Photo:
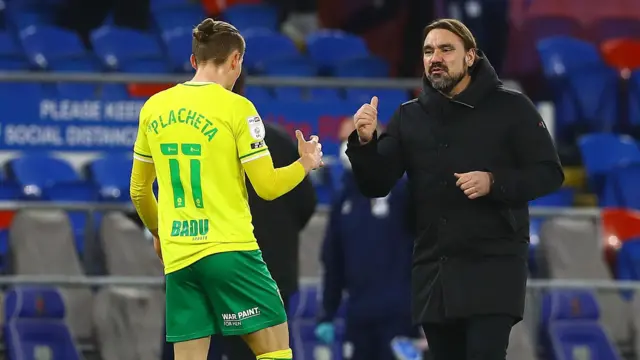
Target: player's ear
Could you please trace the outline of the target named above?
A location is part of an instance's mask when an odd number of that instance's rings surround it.
[[[238,51],[237,50],[233,52],[231,56],[232,59],[231,64],[232,69],[234,70],[241,67],[242,61],[242,54]]]
[[[195,71],[196,69],[197,71],[197,64],[195,56],[192,54],[191,53],[190,60],[191,65]]]

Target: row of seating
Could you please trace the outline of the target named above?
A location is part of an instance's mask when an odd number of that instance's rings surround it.
[[[65,321],[66,306],[63,296],[57,289],[45,287],[18,287],[10,289],[6,295],[4,306],[5,316],[3,330],[8,360],[16,360],[26,358],[61,360],[82,359],[74,338]],[[543,298],[540,325],[540,340],[549,359],[560,360],[567,358],[593,358],[595,353],[600,360],[617,360],[621,358],[615,345],[599,322],[599,309],[596,298],[588,291],[565,291],[548,292]],[[319,349],[327,347],[317,341],[314,332],[318,310],[318,286],[303,286],[293,297],[288,311],[290,330],[292,337],[292,348],[298,359],[315,359]],[[520,338],[511,341],[508,358],[527,359],[536,359],[535,348],[530,346],[524,349],[516,346],[521,343],[530,343],[530,333],[521,325],[516,327],[512,336]],[[335,341],[328,350],[330,358],[337,360],[343,359],[343,348],[345,340],[344,311],[336,319],[336,334]]]
[[[148,32],[119,27],[107,21],[103,26],[92,31],[90,38],[93,52],[86,49],[79,36],[72,31],[57,27],[53,23],[24,15],[33,22],[26,26],[25,20],[18,15],[19,32],[6,31],[0,34],[0,70],[20,70],[29,69],[59,71],[115,71],[133,73],[192,72],[190,60],[193,26],[206,17],[200,6],[185,3],[178,7],[151,7],[156,26]],[[301,53],[292,40],[278,32],[274,9],[264,5],[237,5],[226,10],[224,17],[241,28],[247,44],[245,63],[248,72],[279,76],[296,75],[370,76],[385,77],[389,75],[389,65],[383,60],[371,54],[362,38],[335,30],[325,30],[309,35],[305,44],[306,54]]]
[[[613,40],[604,44],[604,56],[592,43],[565,36],[553,36],[541,40],[536,44],[541,61],[544,74],[554,98],[556,117],[556,135],[561,140],[570,142],[584,132],[613,131],[622,131],[637,132],[640,127],[640,107],[638,101],[640,97],[640,64],[638,60],[640,53],[640,41],[631,41]]]

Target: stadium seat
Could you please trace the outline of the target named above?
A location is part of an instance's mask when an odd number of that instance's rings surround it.
[[[550,78],[557,76],[562,76],[568,73],[573,73],[587,70],[595,67],[600,68],[603,62],[597,49],[593,44],[581,40],[566,36],[552,36],[538,41],[537,48],[543,67],[545,75]]]
[[[633,70],[640,69],[640,40],[615,38],[601,43],[600,48],[606,62],[611,66],[619,70]]]
[[[89,164],[88,169],[89,177],[98,189],[99,193],[101,199],[106,200],[129,201],[129,185],[132,166],[132,159],[130,155],[126,155],[107,155]]]
[[[265,63],[272,62],[279,60],[294,59],[301,57],[299,50],[290,38],[282,34],[266,29],[252,29],[243,34],[246,44],[246,50],[243,64],[249,71],[260,72],[264,70]]]
[[[52,26],[30,26],[20,32],[21,42],[29,60],[33,66],[41,69],[62,70],[74,69],[68,64],[72,64],[79,67],[83,66],[90,67],[82,70],[97,70],[93,61],[78,35],[72,31]]]
[[[91,32],[91,39],[95,52],[107,68],[127,72],[168,72],[171,68],[165,59],[160,44],[152,34],[130,29],[108,26],[104,26]]]
[[[636,281],[640,281],[640,237],[623,242],[618,252],[616,264],[616,278],[619,280]],[[632,299],[634,295],[634,291],[623,291],[623,296],[628,300]]]
[[[572,121],[579,125],[580,129],[595,132],[604,132],[613,131],[619,125],[618,90],[618,74],[615,70],[608,67],[600,67],[598,68],[593,68],[583,73],[572,73],[568,75],[568,87],[569,95],[575,108],[574,111],[575,117]]]
[[[29,27],[32,26],[53,25],[55,23],[54,18],[54,13],[45,7],[26,9],[22,9],[17,6],[9,6],[8,10],[9,21],[14,27],[20,31]],[[19,2],[12,2],[8,1],[9,4],[13,3],[19,5]]]
[[[192,32],[190,27],[182,27],[176,28],[170,31],[163,32],[162,37],[163,42],[167,50],[168,58],[171,67],[174,71],[181,72],[192,72],[194,71],[190,62],[190,56],[192,53]]]
[[[631,209],[640,211],[640,189],[637,184],[640,184],[640,164],[636,163],[618,167],[610,171],[605,180],[603,193],[600,200],[599,205],[604,206]]]
[[[235,4],[224,10],[222,17],[224,20],[232,24],[242,33],[243,33],[250,29],[259,28],[268,29],[274,31],[278,31],[279,29],[278,14],[277,9],[266,4]]]
[[[622,136],[606,133],[587,134],[580,138],[578,143],[582,157],[584,166],[591,186],[601,195],[606,175],[612,171],[616,167],[640,162],[640,150],[632,137],[622,135]],[[607,148],[607,152],[602,150]]]
[[[563,290],[561,291],[551,291],[544,296],[542,304],[542,323],[543,341],[552,360],[585,359],[605,359],[617,360],[621,359],[614,344],[599,322],[599,307],[596,299],[591,292],[584,290]]]
[[[26,59],[22,50],[18,42],[12,33],[6,32],[0,32],[0,70],[26,70],[29,68],[29,64]]]
[[[337,30],[321,30],[309,35],[306,40],[306,44],[308,52],[314,62],[320,67],[322,72],[330,74],[335,67],[342,62],[356,58],[362,58],[370,55],[369,51],[364,40],[360,37]]]
[[[65,306],[63,297],[56,289],[44,287],[20,287],[12,289],[6,294],[4,308],[5,315],[4,336],[8,359],[15,359],[36,360],[40,359],[61,360],[78,360],[82,358],[75,344],[70,330],[65,323]]]
[[[46,155],[40,154],[27,155],[11,160],[8,165],[9,172],[13,179],[22,187],[24,195],[30,198],[45,198],[49,195],[46,193],[56,185],[64,186],[65,183],[70,185],[82,183],[82,180],[70,164],[63,160]],[[53,189],[54,193],[58,194],[59,192]]]
[[[269,88],[258,86],[245,86],[245,97],[246,97],[253,102],[266,102],[274,100],[274,96],[271,92]]]
[[[385,78],[389,76],[390,71],[390,67],[388,63],[382,59],[372,55],[347,60],[336,65],[331,75],[344,78]]]
[[[206,16],[201,6],[194,4],[191,5],[168,8],[152,9],[152,13],[154,21],[157,27],[163,35],[176,29],[185,28],[191,29],[205,19]]]

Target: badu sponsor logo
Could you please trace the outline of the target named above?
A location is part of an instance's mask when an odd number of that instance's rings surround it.
[[[230,313],[222,314],[222,318],[225,326],[242,326],[242,321],[254,317],[259,316],[261,312],[258,307],[254,307],[246,310],[241,311],[237,313]]]

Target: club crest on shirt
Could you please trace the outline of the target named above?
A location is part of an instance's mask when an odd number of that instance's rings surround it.
[[[261,148],[265,146],[265,142],[263,141],[258,141],[260,142],[252,143],[251,145],[251,149],[257,149]]]
[[[249,131],[252,137],[257,140],[263,140],[265,135],[265,128],[263,123],[260,117],[258,116],[252,116],[247,119],[249,128]]]

